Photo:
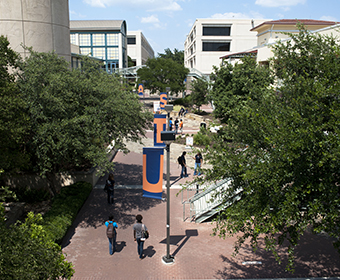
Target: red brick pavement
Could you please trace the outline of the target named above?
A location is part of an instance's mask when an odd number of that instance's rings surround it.
[[[306,233],[297,249],[296,272],[292,275],[284,271],[286,260],[284,252],[279,254],[284,258],[281,266],[276,263],[273,256],[260,248],[255,254],[247,244],[236,257],[232,257],[234,238],[221,239],[211,236],[213,227],[212,223],[197,224],[187,221],[183,221],[183,208],[181,202],[181,195],[177,196],[178,189],[171,190],[171,242],[170,251],[175,257],[175,263],[171,265],[164,264],[161,259],[166,253],[166,202],[142,197],[142,189],[115,189],[115,206],[106,204],[106,195],[101,188],[94,188],[90,196],[81,210],[62,244],[63,250],[67,255],[67,259],[73,263],[75,268],[75,275],[73,279],[214,279],[282,278],[309,277],[340,277],[340,256],[333,248],[329,239]],[[137,213],[143,214],[144,221],[150,232],[150,238],[146,241],[145,249],[146,259],[138,260],[136,245],[133,240],[132,229],[134,218]],[[109,255],[104,222],[110,214],[114,214],[116,220],[119,226],[117,241],[117,251],[113,256]],[[131,159],[140,156],[135,154],[124,156],[118,155],[116,159],[122,166],[122,174],[124,169],[124,164],[130,167]],[[137,173],[141,169],[139,160],[134,160],[135,167],[131,167],[131,173]],[[262,265],[242,265],[243,261],[261,261]],[[127,185],[137,184],[136,178],[128,177],[132,180],[124,179]]]
[[[285,272],[286,256],[283,250],[279,253],[283,260],[281,266],[276,262],[273,255],[260,248],[254,253],[248,243],[244,246],[236,257],[232,257],[235,238],[220,239],[211,235],[214,227],[212,223],[196,224],[187,220],[183,222],[183,207],[181,201],[181,194],[177,196],[179,189],[171,189],[171,241],[170,252],[175,256],[175,264],[167,265],[162,262],[162,258],[166,253],[166,201],[142,198],[142,190],[121,188],[115,190],[115,206],[108,205],[106,201],[106,195],[101,188],[104,183],[106,177],[102,177],[81,210],[62,244],[63,252],[67,254],[67,259],[73,263],[75,270],[74,280],[98,279],[234,279],[330,277],[340,277],[340,256],[333,248],[330,239],[321,236],[317,236],[307,233],[302,237],[300,245],[296,248],[296,272],[292,274]],[[116,167],[114,172],[117,185],[132,186],[142,186],[142,157],[141,153],[132,152],[126,155],[120,152],[115,157]],[[150,237],[145,244],[145,252],[146,256],[142,261],[138,258],[136,245],[133,239],[132,227],[135,221],[134,216],[139,213],[143,215],[144,221],[150,232]],[[104,222],[110,214],[114,215],[119,226],[117,240],[117,251],[110,257]],[[178,181],[180,170],[177,164],[171,162],[171,185],[177,186],[191,180],[193,176],[192,171],[188,169],[189,177]],[[244,261],[255,261],[263,263],[256,265],[243,265]]]

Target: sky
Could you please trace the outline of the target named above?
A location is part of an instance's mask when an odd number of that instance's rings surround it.
[[[186,37],[189,33],[196,19],[201,18],[224,18],[229,19],[233,18],[246,19],[270,19],[274,20],[283,19],[310,19],[319,20],[340,21],[340,0],[326,0],[322,1],[318,0],[69,0],[70,20],[126,20],[128,31],[142,31],[142,32],[154,50],[156,56],[167,48],[180,50],[184,50],[184,44]]]

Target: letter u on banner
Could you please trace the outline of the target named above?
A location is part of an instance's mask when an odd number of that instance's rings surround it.
[[[144,147],[143,150],[143,197],[147,197],[151,198],[162,199],[163,172],[164,154],[164,149],[160,147]]]
[[[160,108],[163,109],[164,109],[164,108],[167,103],[167,93],[165,92],[161,92],[160,95]]]
[[[165,131],[166,129],[166,115],[156,114],[154,114],[154,146],[160,146],[164,147],[165,145],[161,140],[161,131]]]

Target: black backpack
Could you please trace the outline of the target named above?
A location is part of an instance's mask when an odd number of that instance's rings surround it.
[[[109,223],[108,228],[107,226],[106,234],[108,238],[112,239],[114,238],[116,233],[114,227],[113,228],[113,223]]]
[[[179,156],[177,160],[178,162],[178,164],[182,165],[183,161],[182,156]]]

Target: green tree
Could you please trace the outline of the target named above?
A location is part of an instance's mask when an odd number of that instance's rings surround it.
[[[148,59],[146,63],[146,67],[141,68],[137,70],[139,82],[145,80],[145,87],[151,91],[152,93],[163,92],[166,90],[166,86],[171,88],[171,94],[177,94],[185,89],[184,81],[186,77],[189,72],[189,70],[182,65],[174,61],[173,59],[159,57],[157,58]]]
[[[52,173],[67,172],[73,169],[82,169],[86,163],[101,168],[102,172],[113,168],[113,163],[107,161],[107,145],[113,141],[118,148],[125,149],[124,140],[139,141],[145,133],[145,129],[151,126],[152,114],[144,110],[136,95],[132,93],[122,81],[116,77],[100,70],[99,65],[89,59],[84,59],[81,69],[70,70],[69,65],[65,60],[52,53],[39,53],[32,51],[30,56],[21,67],[22,72],[18,80],[18,84],[24,100],[27,104],[27,109],[30,119],[30,136],[27,147],[31,155],[31,161],[35,171],[44,176],[51,179]],[[55,194],[55,189],[51,183],[51,191]]]
[[[207,174],[207,180],[217,180],[223,178],[231,178],[231,185],[222,191],[224,205],[232,204],[224,210],[216,221],[215,233],[222,237],[239,234],[236,246],[236,252],[248,238],[255,249],[259,240],[263,236],[266,249],[272,251],[279,261],[277,250],[284,241],[288,241],[289,264],[287,268],[293,270],[294,262],[294,249],[300,238],[309,226],[315,234],[323,231],[336,238],[335,246],[339,249],[340,243],[340,190],[339,186],[340,154],[340,105],[339,101],[340,85],[340,48],[334,38],[310,33],[301,27],[299,34],[290,34],[292,40],[278,43],[274,47],[273,67],[281,85],[278,90],[267,88],[257,87],[257,91],[261,93],[261,98],[249,99],[246,108],[241,106],[237,119],[229,118],[228,125],[225,129],[225,134],[216,138],[214,147],[210,148],[205,158],[214,166]],[[232,146],[224,141],[226,135],[233,135],[234,142]],[[234,197],[237,192],[240,199],[236,202]],[[246,83],[250,77],[245,74]]]
[[[222,122],[227,123],[230,118],[236,118],[238,113],[243,107],[247,105],[248,100],[261,98],[262,93],[262,89],[268,87],[273,81],[271,77],[269,69],[265,67],[261,67],[257,65],[255,59],[251,56],[245,56],[241,61],[234,66],[228,63],[219,67],[221,68],[214,67],[214,71],[211,77],[213,82],[212,85],[211,98],[215,107],[214,113],[215,117],[219,118]]]
[[[23,147],[24,147],[28,132],[29,123],[27,114],[25,112],[25,104],[15,82],[16,77],[14,72],[18,65],[19,55],[10,48],[8,39],[4,36],[0,36],[0,135],[0,168],[6,171],[23,168],[28,165],[29,156]]]
[[[3,207],[0,203],[0,278],[5,280],[20,279],[26,280],[39,279],[71,279],[74,272],[72,264],[66,261],[60,246],[50,240],[47,236],[42,224],[42,218],[40,214],[36,215],[30,212],[24,223],[18,223],[9,227],[5,226],[3,211]]]
[[[194,105],[199,109],[203,104],[207,104],[209,101],[208,102],[209,94],[209,83],[206,81],[202,79],[196,79],[192,81],[191,86],[190,101],[192,106]]]
[[[128,67],[132,67],[136,66],[136,64],[129,55],[128,58]]]
[[[183,50],[179,51],[176,47],[172,53],[171,49],[168,48],[163,51],[165,52],[164,54],[160,53],[158,53],[158,57],[167,59],[171,59],[181,65],[184,66],[184,52]]]

